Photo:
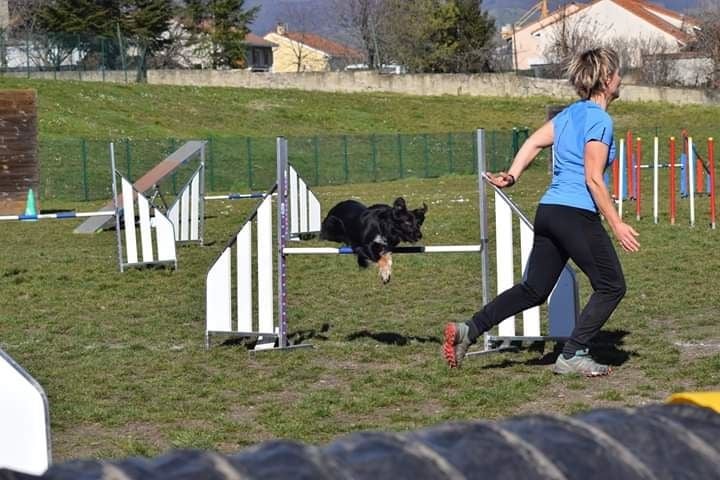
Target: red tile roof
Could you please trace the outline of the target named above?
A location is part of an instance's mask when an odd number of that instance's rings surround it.
[[[252,33],[248,33],[245,37],[245,43],[250,46],[259,47],[272,47],[276,46],[274,43],[270,42],[259,36]]]
[[[686,44],[692,40],[691,36],[662,18],[655,13],[656,12],[682,20],[690,26],[695,26],[699,23],[691,18],[652,3],[646,0],[609,0],[619,6],[641,18],[650,24],[674,37],[681,43]],[[545,28],[550,25],[559,21],[564,17],[560,13],[555,20],[545,24],[538,28],[541,22],[539,21],[532,25],[534,32]],[[568,14],[569,17],[603,0],[595,0],[588,4],[575,4],[581,8],[573,12]],[[562,7],[555,12],[552,12],[551,15],[559,12]]]
[[[652,12],[651,8],[659,12],[661,8],[644,0],[611,0],[615,3],[636,15],[661,30],[673,36],[679,41],[685,44],[689,43],[691,39],[690,35],[678,28]],[[679,18],[684,18],[676,13],[672,12],[674,17]],[[664,10],[663,13],[668,14],[669,10]]]
[[[292,40],[323,52],[333,57],[350,58],[355,58],[360,59],[365,56],[359,51],[352,48],[312,33],[304,32],[287,32],[283,35]]]

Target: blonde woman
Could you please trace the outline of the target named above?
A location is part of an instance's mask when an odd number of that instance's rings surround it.
[[[543,148],[554,145],[554,171],[551,184],[539,202],[534,222],[534,242],[524,280],[495,298],[465,323],[448,323],[444,331],[443,357],[451,367],[459,367],[469,347],[480,336],[504,319],[545,302],[569,258],[589,277],[593,292],[553,369],[558,374],[578,373],[590,377],[610,374],[609,366],[598,363],[589,354],[589,342],[600,330],[625,295],[626,287],[621,266],[611,240],[602,224],[600,215],[604,216],[615,238],[625,251],[634,252],[639,250],[638,233],[618,216],[603,178],[603,173],[615,157],[613,143],[613,122],[606,109],[619,95],[621,81],[617,54],[608,48],[597,48],[584,52],[573,59],[568,68],[569,79],[580,98],[532,134],[519,150],[508,171],[488,175],[488,179],[499,188],[511,187]]]

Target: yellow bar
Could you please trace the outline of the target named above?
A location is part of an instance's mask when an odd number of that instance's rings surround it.
[[[709,408],[720,414],[720,391],[717,392],[684,392],[671,395],[667,400],[667,403],[680,404],[689,404]]]

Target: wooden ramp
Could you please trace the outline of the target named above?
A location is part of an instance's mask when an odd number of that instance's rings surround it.
[[[154,167],[134,183],[133,186],[137,191],[144,193],[151,189],[177,170],[181,166],[203,150],[206,144],[204,141],[189,141],[184,144],[178,149]],[[111,226],[114,222],[114,217],[110,216],[106,217],[91,217],[75,229],[74,233],[90,234]],[[114,211],[114,203],[111,201],[100,209],[102,211]],[[118,199],[121,205],[122,199]]]

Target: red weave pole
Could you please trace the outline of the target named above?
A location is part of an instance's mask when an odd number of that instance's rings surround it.
[[[669,175],[670,208],[670,221],[671,225],[675,224],[676,205],[675,194],[675,174],[676,152],[675,148],[676,146],[675,141],[675,137],[670,137],[669,142],[670,155],[669,162],[670,166]]]
[[[641,174],[642,152],[642,142],[640,136],[636,140],[636,168],[635,166],[636,173],[635,186],[636,208],[636,219],[640,221],[641,215]]]
[[[629,129],[627,133],[626,144],[626,155],[627,185],[628,199],[632,196],[634,192],[633,171],[632,159],[633,155],[633,150],[632,133]]]
[[[703,170],[703,165],[701,157],[694,151],[696,162],[696,193],[704,193]]]
[[[621,194],[619,192],[619,163],[618,158],[615,158],[612,165],[613,183],[613,193],[615,199],[619,199]]]
[[[708,140],[708,165],[710,173],[710,208],[711,224],[711,228],[715,229],[716,227],[715,197],[715,180],[714,157],[714,141],[711,136]]]

